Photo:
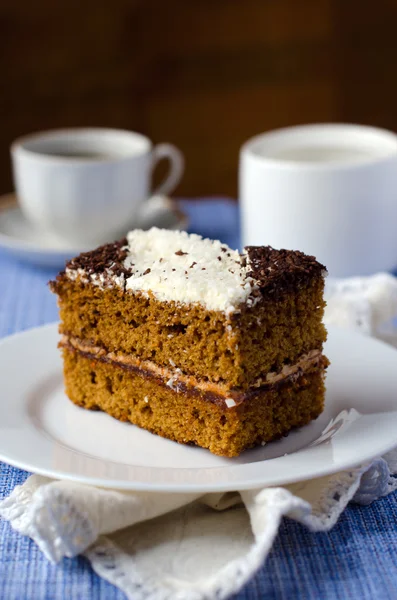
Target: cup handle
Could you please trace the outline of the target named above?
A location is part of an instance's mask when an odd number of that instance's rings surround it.
[[[174,145],[166,143],[155,145],[152,152],[152,172],[159,161],[165,158],[169,160],[170,164],[170,171],[164,180],[152,193],[152,195],[167,195],[171,194],[181,180],[184,170],[185,163],[183,153]]]

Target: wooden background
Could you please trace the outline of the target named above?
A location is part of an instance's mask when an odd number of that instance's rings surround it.
[[[177,144],[186,154],[187,170],[177,195],[227,194],[236,196],[238,151],[243,141],[256,133],[285,125],[321,121],[350,121],[378,125],[397,130],[397,2],[393,0],[166,0],[70,0],[66,3],[55,0],[36,0],[32,2],[1,0],[0,7],[1,124],[0,129],[0,193],[12,189],[8,147],[15,137],[32,131],[56,127],[98,125],[127,128],[147,133],[155,142],[168,141]]]

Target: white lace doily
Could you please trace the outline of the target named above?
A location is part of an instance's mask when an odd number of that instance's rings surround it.
[[[371,464],[330,476],[277,488],[204,495],[131,493],[101,489],[65,481],[56,481],[33,475],[0,504],[0,513],[19,532],[32,538],[50,560],[56,561],[82,553],[87,557],[98,574],[120,588],[130,600],[205,600],[225,598],[239,590],[263,563],[271,548],[282,518],[286,516],[300,522],[313,531],[327,531],[333,526],[349,501],[366,504],[397,489],[397,449]],[[397,282],[392,276],[382,274],[370,278],[328,282],[326,322],[357,329],[397,344],[394,328],[387,324],[397,313]]]

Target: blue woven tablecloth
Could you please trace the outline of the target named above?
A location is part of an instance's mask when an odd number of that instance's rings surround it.
[[[257,600],[265,598],[273,600],[310,599],[314,600],[335,599],[393,599],[397,599],[397,495],[393,494],[367,507],[352,506],[347,509],[334,529],[329,533],[310,533],[297,523],[285,520],[266,564],[257,575],[235,598],[239,600]],[[7,522],[0,521],[0,600],[42,600],[81,599],[122,600],[126,596],[95,575],[85,559],[65,559],[57,567],[47,561],[33,542],[14,533]],[[46,287],[46,282],[55,274],[18,263],[0,250],[0,336],[56,320],[57,314],[55,299]],[[236,206],[230,202],[214,199],[210,202],[184,202],[183,206],[191,218],[191,230],[210,237],[218,238],[238,248],[238,214]],[[25,480],[27,473],[0,463],[0,497],[6,497],[15,486]]]

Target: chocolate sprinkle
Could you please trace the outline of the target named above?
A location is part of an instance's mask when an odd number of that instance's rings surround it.
[[[183,256],[189,254],[186,252],[181,251],[183,250],[179,250],[175,252],[175,255],[179,256]]]
[[[244,249],[248,256],[250,271],[246,274],[256,281],[262,295],[273,294],[279,295],[279,292],[293,291],[300,285],[306,283],[314,278],[322,277],[326,270],[324,266],[318,262],[313,256],[306,255],[299,251],[283,250],[276,250],[269,246],[248,246]]]
[[[150,273],[151,271],[150,267],[149,269],[148,267],[143,274],[144,275],[146,275]]]
[[[109,269],[113,275],[118,276],[122,275],[130,276],[130,271],[124,267],[124,262],[128,254],[128,248],[127,239],[125,238],[116,242],[104,245],[92,251],[83,253],[66,263],[66,268],[73,270],[82,269],[89,275],[106,273]]]

